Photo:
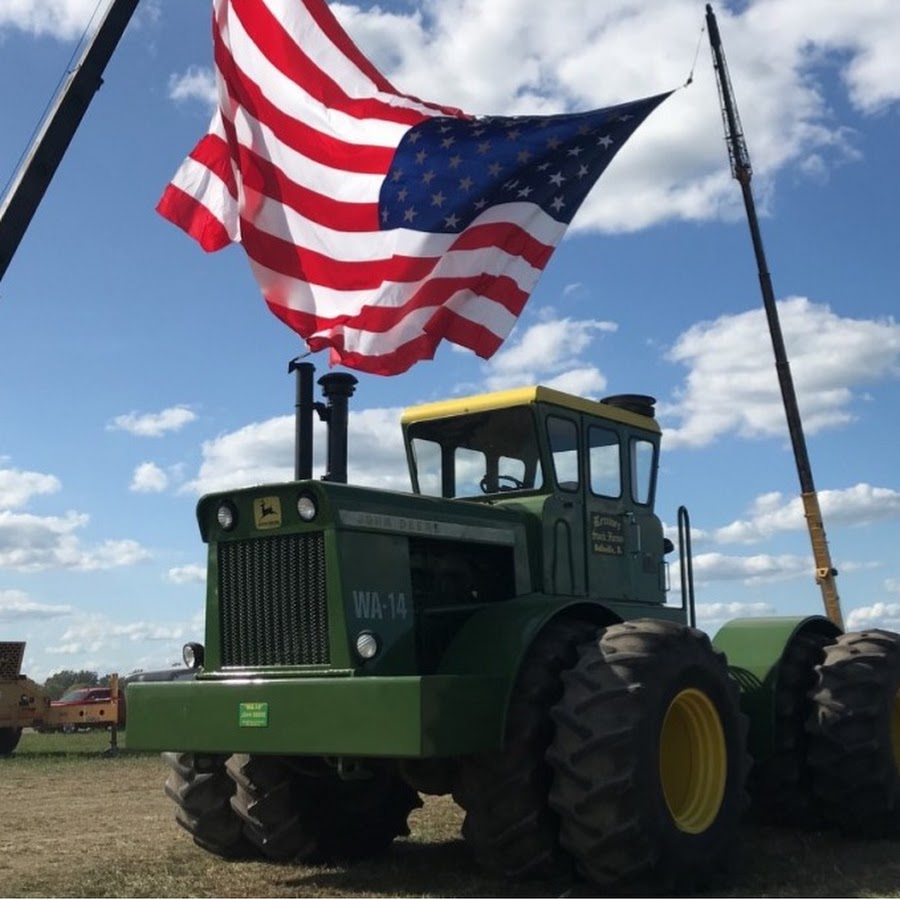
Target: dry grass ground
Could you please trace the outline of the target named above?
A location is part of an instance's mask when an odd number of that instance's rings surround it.
[[[122,753],[112,759],[99,754],[106,745],[105,735],[25,735],[15,756],[0,761],[0,895],[8,897],[476,897],[592,896],[585,886],[564,884],[514,884],[485,876],[474,865],[459,836],[460,812],[447,798],[430,798],[411,818],[412,836],[398,843],[386,858],[348,868],[320,868],[223,861],[202,852],[174,822],[172,805],[162,793],[165,770],[158,756]],[[791,897],[900,897],[900,844],[889,842],[852,842],[834,834],[747,827],[733,882],[716,896]]]

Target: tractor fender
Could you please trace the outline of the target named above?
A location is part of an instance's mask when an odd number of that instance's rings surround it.
[[[768,617],[735,619],[722,626],[713,639],[713,645],[725,653],[731,674],[739,684],[742,708],[750,720],[748,749],[756,762],[770,757],[774,747],[775,700],[781,661],[788,646],[799,634],[814,634],[830,638],[839,636],[843,631],[826,617],[816,615],[803,617]]]
[[[596,624],[598,628],[621,621],[621,617],[599,602],[564,596],[550,596],[543,594],[530,594],[483,608],[470,617],[454,637],[441,658],[437,674],[487,677],[492,680],[494,689],[479,697],[479,706],[483,703],[494,706],[485,720],[496,723],[496,731],[490,740],[499,749],[503,745],[507,711],[519,669],[530,646],[546,625],[560,616],[569,616]]]

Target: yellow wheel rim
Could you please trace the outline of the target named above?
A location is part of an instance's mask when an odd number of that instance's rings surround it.
[[[721,721],[715,705],[705,693],[690,687],[677,694],[667,710],[661,731],[659,752],[661,784],[667,807],[678,829],[689,834],[703,833],[715,821],[723,800],[727,778],[728,755]],[[900,736],[897,729],[900,724],[900,711],[895,717],[895,753],[900,745]]]
[[[891,733],[893,754],[896,767],[900,773],[900,690],[895,695],[893,704],[891,724]]]

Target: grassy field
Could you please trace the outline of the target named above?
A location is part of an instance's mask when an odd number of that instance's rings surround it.
[[[327,868],[222,861],[198,849],[174,821],[173,807],[161,789],[167,773],[158,756],[125,752],[104,757],[109,739],[105,733],[44,735],[25,733],[14,757],[0,760],[0,895],[8,897],[344,897],[402,896],[419,897],[494,897],[593,896],[588,887],[562,883],[515,884],[485,876],[474,865],[459,835],[461,817],[458,808],[446,798],[430,798],[411,817],[412,836],[397,842],[388,857],[349,868]],[[802,832],[746,826],[733,884],[716,890],[716,896],[791,897],[900,897],[900,844],[889,842],[852,842],[833,833]]]

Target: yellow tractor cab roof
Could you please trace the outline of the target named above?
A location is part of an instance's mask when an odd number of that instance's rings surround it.
[[[586,399],[544,386],[532,386],[494,392],[412,406],[404,411],[401,418],[402,425],[474,413],[540,403],[547,403],[593,416],[626,424],[659,433],[661,428],[653,417],[654,399],[643,395],[618,395],[598,401]]]

